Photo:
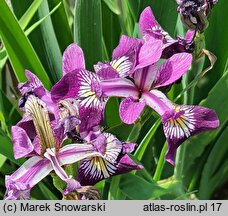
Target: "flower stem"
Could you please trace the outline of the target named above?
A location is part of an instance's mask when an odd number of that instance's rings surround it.
[[[183,145],[179,147],[178,152],[176,156],[176,163],[174,171],[174,175],[177,180],[181,180],[183,177],[183,175],[184,161],[186,149],[186,145]]]
[[[155,172],[153,179],[156,181],[159,181],[164,167],[165,161],[165,155],[168,147],[167,142],[167,140],[164,144],[164,145],[160,154],[160,155],[157,166]]]

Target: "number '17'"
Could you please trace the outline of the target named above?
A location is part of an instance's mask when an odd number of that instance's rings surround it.
[[[213,203],[211,204],[213,211],[219,211],[222,204],[223,203]]]

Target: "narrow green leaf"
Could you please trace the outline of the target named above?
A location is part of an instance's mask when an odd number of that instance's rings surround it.
[[[82,0],[77,0],[75,4],[75,8],[74,29],[74,39],[82,48],[83,49],[86,61],[87,69],[92,70],[94,64],[95,64],[102,59],[102,19],[101,4],[101,0],[92,0],[88,1]]]
[[[122,122],[119,116],[119,106],[118,99],[114,98],[110,98],[107,103],[105,109],[105,121],[107,126],[109,127],[113,127],[122,123]]]
[[[160,124],[161,123],[159,119],[158,119],[151,128],[148,132],[144,138],[141,142],[139,146],[135,152],[134,156],[136,156],[138,160],[141,160],[144,154],[149,143]]]
[[[23,15],[20,19],[19,22],[20,25],[23,30],[25,29],[28,24],[29,23],[36,12],[41,4],[43,0],[38,0],[34,1],[28,9]]]
[[[5,155],[0,154],[0,171],[2,166],[3,166],[7,159],[7,157],[3,156]]]
[[[17,104],[13,104],[7,97],[0,88],[0,111],[2,114],[8,127],[10,127],[18,122],[21,118],[21,116],[17,109],[16,110]]]
[[[62,3],[58,9],[51,17],[52,22],[58,44],[61,51],[63,53],[67,46],[73,42],[73,38],[72,31],[71,31],[67,17],[67,16],[64,5],[64,0],[48,0],[48,4],[51,11],[52,10],[60,3]]]
[[[26,37],[19,24],[4,0],[0,0],[0,6],[1,10],[0,17],[0,34],[8,55],[18,81],[22,82],[26,80],[24,73],[24,69],[28,69],[32,71],[37,75],[47,88],[50,88],[51,84],[49,79],[42,65],[30,43]]]
[[[198,100],[199,101],[206,97],[207,93],[211,90],[216,83],[222,76],[226,70],[225,71],[226,64],[228,57],[228,43],[226,43],[228,37],[227,18],[228,5],[226,0],[219,0],[219,2],[214,6],[209,18],[209,27],[206,29],[205,34],[206,49],[214,53],[218,60],[215,65],[214,67],[202,81],[198,84],[198,88],[196,90],[195,94]],[[210,64],[207,60],[205,63],[204,69],[205,68]],[[216,38],[215,36],[216,33]]]
[[[36,22],[25,31],[25,35],[28,36],[35,28],[36,30],[36,26],[37,28],[42,22],[56,11],[61,5],[61,3],[60,3],[54,7],[50,12],[51,13],[49,13],[38,21]]]
[[[57,198],[52,192],[44,183],[40,182],[38,185],[45,198],[48,200],[59,200]]]
[[[228,118],[228,99],[227,95],[228,85],[227,79],[228,81],[228,70],[215,86],[209,93],[207,98],[206,99],[202,101],[200,105],[214,109],[216,112],[220,121],[220,128],[216,130],[210,131],[212,132],[203,133],[197,136],[193,137],[184,143],[185,146],[186,144],[186,151],[187,153],[185,157],[184,166],[184,176],[189,176],[190,169],[193,172],[198,165],[194,163],[196,163],[196,158],[200,157],[203,153],[207,145],[213,142],[214,138],[220,133],[220,129],[224,127],[223,126],[227,124]]]
[[[118,15],[120,14],[120,9],[119,8],[118,1],[116,0],[103,0],[112,12]]]
[[[226,178],[221,180],[221,176],[219,170],[222,169],[222,171],[225,171],[223,166],[227,160],[228,148],[228,144],[227,146],[228,140],[228,128],[227,126],[215,144],[209,155],[208,159],[204,167],[200,181],[199,196],[202,199],[209,199],[212,194],[221,182],[222,181],[227,180],[228,176],[223,176]]]
[[[110,58],[106,58],[103,60],[111,60],[112,53],[113,49],[117,46],[120,38],[121,33],[121,29],[119,21],[119,17],[110,10],[104,2],[102,2],[102,25],[104,42],[107,50],[108,56]]]
[[[33,45],[47,72],[53,83],[57,82],[62,76],[62,54],[60,50],[56,36],[54,30],[50,16],[49,15],[36,29],[36,30],[31,33],[29,37]],[[38,21],[49,14],[50,12],[47,0],[43,0],[43,1],[37,12],[37,14],[35,17],[35,22]],[[61,3],[60,3],[55,7],[58,7],[53,9],[55,9],[59,8],[59,7]]]
[[[117,136],[119,138],[117,139],[123,140],[127,140],[129,135],[131,132],[134,126],[135,125],[127,125],[123,123],[122,123],[118,125],[117,125],[106,130],[106,132],[112,133],[113,134]]]

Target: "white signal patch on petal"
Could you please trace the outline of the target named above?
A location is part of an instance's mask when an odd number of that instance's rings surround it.
[[[125,56],[123,56],[110,62],[111,66],[119,73],[120,77],[124,77],[128,75],[129,75],[129,73],[131,69],[132,65],[132,63],[129,59],[129,57]]]
[[[80,100],[80,104],[85,107],[88,108],[88,107],[92,107],[100,109],[102,105],[101,97],[100,99],[99,96],[96,91],[96,88],[92,88],[95,83],[99,83],[99,81],[100,81],[98,77],[95,73],[85,71],[81,71],[77,74],[80,85],[78,93],[78,96]]]
[[[111,134],[107,133],[102,134],[105,135],[106,139],[105,145],[105,151],[103,155],[84,160],[81,163],[81,168],[83,171],[85,176],[90,179],[102,179],[107,178],[115,174],[117,167],[116,168],[117,163],[117,159],[122,149],[122,144],[116,137]]]
[[[193,107],[189,106],[184,106],[180,107],[177,107],[175,108],[177,112],[181,111],[185,112],[177,118],[176,119],[172,118],[171,118],[166,122],[164,124],[164,129],[165,135],[171,139],[180,139],[184,137],[188,138],[195,129],[196,121],[194,114]]]
[[[101,157],[94,157],[91,159],[82,160],[81,167],[83,170],[85,176],[90,179],[100,179],[107,178],[113,175],[115,172],[117,168],[116,168],[115,164],[112,163],[106,160]]]

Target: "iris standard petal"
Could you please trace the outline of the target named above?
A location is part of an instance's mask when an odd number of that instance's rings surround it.
[[[154,88],[165,86],[169,85],[173,83],[183,76],[183,74],[187,72],[187,71],[190,67],[192,62],[192,55],[188,53],[178,53],[180,54],[175,54],[170,58],[163,63],[159,70],[156,81],[155,80]]]
[[[156,20],[152,11],[150,7],[146,7],[143,11],[140,16],[139,23],[140,30],[143,36],[144,35],[150,33],[153,28],[160,27],[160,26]]]
[[[36,88],[44,85],[42,83],[37,76],[28,70],[25,70],[25,74],[28,79],[28,81],[23,83],[19,83],[18,88],[22,95],[26,94],[28,92],[32,91]]]
[[[144,91],[148,91],[150,90],[152,85],[156,78],[157,77],[158,69],[157,63],[156,63],[141,69],[139,69],[134,72],[134,82],[137,87],[143,92]]]
[[[68,73],[71,72],[75,71],[77,69],[85,69],[85,64],[84,55],[82,49],[75,43],[73,43],[67,47],[63,54],[62,62],[62,66],[63,76]]]
[[[135,70],[146,67],[147,66],[151,65],[158,61],[160,59],[162,52],[162,42],[161,40],[157,40],[152,37],[149,37],[147,41],[146,39],[144,43],[139,50],[137,65],[136,64]]]
[[[141,45],[141,40],[123,35],[124,36],[121,36],[119,44],[114,50],[112,54],[112,60],[110,63],[110,64],[114,70],[115,69],[118,73],[120,77],[125,77],[133,73],[134,68],[136,63],[137,54],[138,50]]]

